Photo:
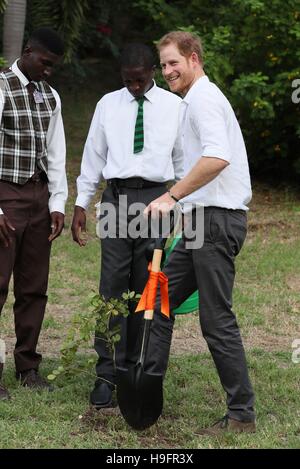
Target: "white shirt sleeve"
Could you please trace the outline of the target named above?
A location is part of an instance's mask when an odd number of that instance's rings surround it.
[[[108,148],[105,133],[103,122],[104,112],[104,104],[103,99],[98,102],[95,110],[84,149],[81,166],[81,172],[77,180],[77,189],[78,195],[75,204],[87,210],[87,208],[98,187],[102,177],[102,171],[105,165],[106,165]]]
[[[176,140],[173,149],[172,154],[172,158],[175,176],[175,180],[178,181],[183,178],[184,174],[184,155],[182,145],[180,132],[181,132],[180,128],[179,127]]]
[[[65,214],[65,205],[68,195],[68,191],[65,164],[66,166],[66,147],[63,123],[61,112],[61,102],[59,96],[56,91],[52,89],[57,104],[50,121],[46,139],[47,143],[47,150],[48,170],[47,174],[49,180],[48,185],[50,194],[49,205],[49,209],[50,213],[57,211]]]
[[[208,93],[201,95],[201,102],[193,102],[192,104],[193,108],[191,125],[195,130],[200,138],[203,149],[203,152],[201,156],[219,158],[224,160],[230,162],[231,158],[230,147],[228,139],[228,135],[226,125],[225,111],[220,101],[217,100],[215,95]]]

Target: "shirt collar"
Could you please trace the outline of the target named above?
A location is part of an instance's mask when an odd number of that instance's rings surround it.
[[[189,104],[191,97],[195,90],[206,85],[209,81],[209,78],[205,75],[196,80],[196,81],[189,90],[188,92],[183,99],[183,101],[187,104]]]
[[[17,63],[19,59],[18,59],[11,65],[11,69],[14,74],[18,77],[22,84],[22,85],[26,87],[28,85],[29,81],[19,68]],[[37,82],[33,82],[37,88],[38,90],[38,84]]]
[[[155,80],[153,80],[153,86],[146,92],[144,96],[147,100],[148,101],[152,103],[155,101],[155,98],[157,90],[157,86]],[[125,86],[125,91],[128,101],[131,102],[135,101],[136,99],[128,90]]]

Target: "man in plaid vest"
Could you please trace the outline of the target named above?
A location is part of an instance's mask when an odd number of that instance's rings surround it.
[[[49,86],[45,80],[50,76],[53,67],[63,55],[63,44],[58,34],[47,28],[41,28],[33,33],[25,47],[21,58],[15,61],[10,68],[0,73],[0,280],[0,313],[7,298],[9,282],[13,272],[15,301],[14,305],[16,344],[14,353],[17,377],[24,386],[41,389],[50,389],[49,384],[38,373],[41,356],[36,349],[46,306],[50,251],[52,241],[60,235],[64,225],[64,212],[67,195],[67,185],[65,167],[65,141],[60,99],[56,91]],[[8,399],[9,395],[7,390],[0,381],[0,399]]]

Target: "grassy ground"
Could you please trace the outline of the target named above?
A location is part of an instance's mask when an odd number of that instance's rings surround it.
[[[246,347],[250,371],[257,398],[256,402],[258,430],[254,435],[228,435],[218,439],[198,435],[197,430],[225,414],[224,397],[213,363],[199,332],[198,319],[195,314],[179,317],[176,322],[170,365],[166,378],[164,415],[154,427],[140,434],[131,430],[117,413],[96,412],[88,407],[88,397],[94,378],[92,373],[75,379],[58,381],[55,392],[38,394],[22,388],[15,382],[12,355],[14,341],[12,307],[13,299],[11,293],[1,319],[1,337],[7,341],[8,357],[5,373],[5,382],[11,391],[12,401],[0,403],[0,448],[293,448],[300,447],[300,365],[292,362],[292,341],[300,338],[299,322],[300,310],[300,246],[299,233],[300,211],[300,195],[288,190],[271,190],[266,187],[256,186],[249,216],[249,234],[243,250],[237,260],[237,272],[234,305]],[[71,315],[86,308],[88,304],[88,294],[97,288],[99,277],[99,245],[94,233],[94,212],[92,204],[88,219],[88,245],[81,249],[71,241],[70,225],[75,194],[75,180],[79,170],[82,147],[93,110],[99,94],[96,87],[64,99],[66,130],[68,141],[68,168],[70,191],[65,230],[61,238],[54,243],[49,286],[49,300],[39,346],[44,358],[41,372],[46,375],[59,364],[59,350],[69,324]],[[86,353],[93,353],[91,344]]]

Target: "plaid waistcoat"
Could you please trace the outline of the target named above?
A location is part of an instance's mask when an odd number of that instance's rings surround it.
[[[0,73],[0,85],[3,92],[5,102],[0,127],[0,180],[3,180],[20,184],[25,184],[34,173],[36,168],[40,168],[47,173],[47,152],[46,137],[51,117],[56,106],[56,101],[49,85],[45,82],[39,82],[39,90],[43,97],[43,103],[35,103],[33,96],[30,96],[27,89],[12,71],[8,70]]]

